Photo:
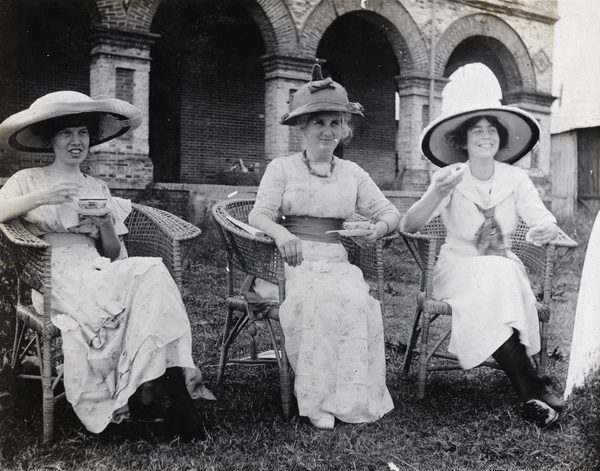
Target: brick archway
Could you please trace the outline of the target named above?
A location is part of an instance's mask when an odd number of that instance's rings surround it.
[[[397,2],[380,1],[368,3],[368,8],[360,8],[360,2],[320,2],[310,14],[305,22],[300,34],[299,50],[304,57],[315,58],[320,40],[327,29],[337,18],[347,13],[353,12],[376,25],[386,37],[392,46],[400,68],[400,76],[406,77],[415,75],[422,76],[428,75],[429,66],[428,49],[420,29],[403,6]]]
[[[487,14],[475,14],[454,21],[442,35],[437,42],[435,72],[438,77],[447,77],[460,66],[468,62],[482,62],[489,67],[499,79],[503,92],[514,90],[536,91],[536,79],[531,58],[526,47],[516,31],[501,19]],[[465,47],[469,42],[471,47]]]

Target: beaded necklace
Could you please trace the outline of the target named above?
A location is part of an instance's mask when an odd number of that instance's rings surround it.
[[[331,158],[330,170],[328,174],[321,174],[315,171],[311,166],[306,154],[306,151],[303,151],[303,155],[302,159],[304,163],[308,169],[311,174],[317,177],[322,178],[328,178],[332,176],[334,171],[335,163],[334,157]]]

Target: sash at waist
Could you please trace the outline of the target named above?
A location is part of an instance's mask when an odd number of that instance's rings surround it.
[[[329,243],[341,243],[338,232],[326,234],[327,231],[342,230],[344,219],[338,218],[322,218],[306,216],[286,216],[280,223],[285,227],[293,234],[303,240],[306,240]]]
[[[87,234],[73,233],[47,233],[42,236],[43,240],[48,243],[54,248],[58,247],[74,245],[86,245],[91,247],[95,247],[95,240]]]

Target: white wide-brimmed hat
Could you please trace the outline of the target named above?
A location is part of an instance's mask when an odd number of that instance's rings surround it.
[[[516,162],[532,150],[539,141],[540,127],[536,119],[530,114],[518,108],[506,106],[496,106],[494,107],[481,107],[455,112],[438,118],[431,122],[423,131],[420,138],[420,147],[423,153],[431,162],[440,167],[459,162],[464,162],[468,159],[466,153],[455,147],[447,140],[447,135],[468,120],[474,117],[494,116],[505,127],[508,133],[507,144],[496,153],[495,160],[511,164]]]
[[[122,100],[113,98],[107,99],[93,99],[82,93],[71,91],[58,91],[43,96],[32,103],[30,107],[9,117],[0,124],[0,143],[4,148],[8,145],[17,150],[31,152],[47,152],[51,151],[49,144],[32,131],[32,126],[51,119],[71,115],[95,115],[98,119],[98,135],[90,136],[90,147],[106,142],[138,127],[142,122],[142,112],[134,106]]]
[[[324,79],[322,75],[322,71],[319,64],[314,64],[311,79],[309,82],[303,85],[292,95],[290,103],[291,111],[282,116],[280,123],[287,125],[295,125],[298,116],[309,113],[318,112],[346,112],[363,116],[363,107],[358,103],[349,101],[346,89],[338,83],[329,78]]]

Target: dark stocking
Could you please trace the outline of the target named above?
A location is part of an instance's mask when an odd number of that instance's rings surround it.
[[[204,423],[201,418],[197,413],[194,402],[188,392],[185,380],[185,376],[182,368],[176,367],[166,369],[162,383],[169,398],[170,404],[166,414],[166,418],[167,426],[172,434],[179,435],[182,440],[186,441],[194,438],[205,439]]]
[[[520,343],[518,331],[514,330],[512,335],[492,356],[506,373],[516,390],[519,396],[524,402],[542,395],[546,392],[546,387],[543,381],[538,377],[529,357],[526,352],[525,346]]]

